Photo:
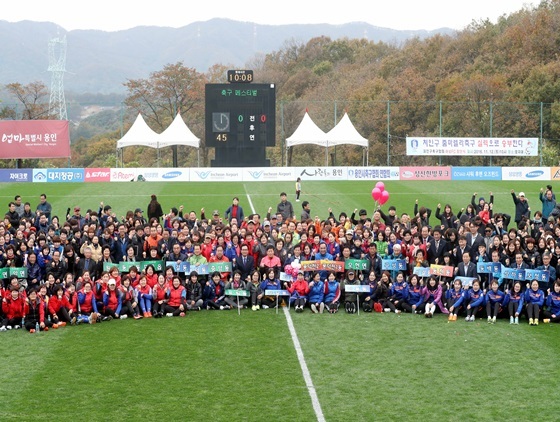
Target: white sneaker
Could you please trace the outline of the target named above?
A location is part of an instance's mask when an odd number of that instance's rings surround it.
[[[296,199],[296,202],[300,202],[300,199]]]
[[[6,326],[1,326],[0,328],[0,332],[4,332],[8,330],[7,329]]]
[[[269,309],[269,306],[265,305],[262,305],[262,309]]]
[[[222,310],[224,310],[224,306],[222,304],[219,309]]]
[[[492,317],[488,316],[490,317],[487,317],[487,320],[490,325],[492,322]]]
[[[321,302],[319,306],[319,313],[321,313],[321,315],[324,311],[325,306],[323,302]]]
[[[8,329],[6,330],[12,330],[12,326],[8,325],[6,328]]]
[[[384,312],[387,313],[389,313],[390,312],[390,308],[384,308]]]
[[[173,313],[168,313],[167,312],[166,317],[173,317]]]
[[[252,305],[252,311],[256,311],[256,305]]]
[[[474,322],[475,320],[475,316],[473,315],[472,314],[470,318],[471,322]]]
[[[514,319],[514,324],[518,325],[519,323],[519,319],[520,318],[516,317]]]
[[[310,306],[311,310],[313,313],[317,313],[318,311],[316,306],[313,302]]]
[[[465,319],[466,322],[470,322],[470,318],[468,315]]]
[[[16,330],[20,329],[22,327],[19,325],[15,325],[14,328]]]
[[[495,324],[496,322],[496,317],[493,317],[492,320],[492,324]]]
[[[396,314],[400,314],[401,311],[397,309],[395,311]]]
[[[510,318],[510,324],[514,324],[514,318],[512,315]]]
[[[255,306],[255,307],[257,311],[260,310],[260,306],[258,305]]]
[[[125,315],[121,315],[120,318],[121,320],[129,318],[128,317],[128,315],[124,314]]]

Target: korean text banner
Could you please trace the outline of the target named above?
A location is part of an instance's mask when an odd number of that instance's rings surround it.
[[[0,144],[1,142],[0,155],[0,159],[29,158],[57,158],[70,156],[70,147],[69,126],[68,121],[54,120],[4,120],[0,122]]]
[[[465,155],[474,156],[538,156],[538,138],[454,138],[432,137],[406,137],[407,155],[432,155],[455,156]]]

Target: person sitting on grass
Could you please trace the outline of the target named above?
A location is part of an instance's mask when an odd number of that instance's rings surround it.
[[[538,280],[532,280],[530,287],[525,291],[524,300],[526,304],[527,317],[529,321],[529,325],[534,326],[538,325],[539,321],[540,311],[544,303],[545,296],[543,291],[539,288],[539,284]]]
[[[560,281],[558,280],[553,284],[553,289],[547,297],[546,300],[546,310],[543,311],[544,322],[551,322],[556,323],[560,322]]]
[[[304,272],[300,270],[297,275],[296,279],[287,289],[291,295],[289,300],[291,304],[295,305],[295,311],[299,313],[303,312],[305,305],[307,301],[310,289],[307,281],[304,276]]]
[[[246,284],[248,290],[250,295],[249,297],[251,309],[254,311],[260,310],[263,293],[260,287],[262,281],[260,273],[258,270],[253,270],[249,276],[249,280]]]
[[[420,284],[418,275],[414,274],[410,276],[408,284],[407,295],[405,299],[401,303],[401,308],[404,312],[415,313],[420,313],[424,302],[423,288]]]
[[[142,315],[146,318],[151,318],[152,316],[151,312],[152,306],[153,294],[152,290],[148,284],[146,278],[143,274],[140,278],[139,284],[136,289],[137,300],[139,304]]]
[[[272,295],[266,296],[266,290],[281,290],[281,285],[280,281],[276,278],[276,272],[273,268],[269,268],[265,274],[265,278],[261,284],[261,290],[264,294],[262,301],[262,309],[275,308],[278,304],[278,296]]]
[[[524,295],[522,285],[520,281],[515,281],[511,289],[506,290],[505,295],[503,306],[505,308],[507,307],[510,320],[510,324],[519,324],[519,316],[523,313],[524,303]]]
[[[129,317],[133,317],[135,319],[141,319],[138,303],[136,299],[136,294],[135,290],[131,285],[130,280],[128,276],[124,276],[121,280],[121,285],[118,287],[122,295],[121,303],[122,303],[120,315],[120,319],[124,319]]]
[[[191,271],[188,282],[186,284],[186,302],[187,310],[201,310],[203,305],[202,292],[202,287],[198,280],[198,273],[195,271]]]
[[[323,313],[325,305],[324,302],[324,283],[321,279],[319,271],[313,273],[312,279],[309,283],[309,300],[311,311],[314,313]]]
[[[10,294],[5,296],[2,301],[2,309],[4,316],[4,318],[0,327],[0,331],[4,331],[14,329],[20,329],[23,320],[27,312],[28,305],[23,297],[20,293],[19,288],[12,286],[10,290]]]
[[[480,280],[474,280],[472,284],[472,288],[468,289],[462,297],[455,303],[454,308],[457,308],[462,305],[466,308],[466,316],[465,321],[470,322],[475,321],[477,313],[481,310],[484,304],[484,295],[480,288]]]
[[[462,283],[460,279],[456,279],[453,283],[453,288],[446,290],[446,300],[447,308],[449,311],[449,321],[457,321],[457,317],[459,316],[462,311],[463,306],[460,304],[456,306],[458,301],[462,298],[465,292]]]
[[[92,282],[88,280],[84,282],[82,290],[78,294],[78,301],[80,308],[80,315],[78,318],[78,323],[87,323],[94,324],[97,322],[98,316],[97,304],[95,298],[95,296],[92,290]]]
[[[67,298],[64,294],[64,289],[62,285],[58,285],[55,289],[55,294],[50,297],[49,306],[49,314],[53,323],[53,328],[63,327],[68,323],[73,322],[75,325],[75,317],[72,312],[70,303]]]
[[[36,332],[37,325],[39,325],[39,330],[48,331],[48,329],[45,323],[45,317],[44,308],[41,303],[41,301],[37,293],[38,289],[34,287],[29,292],[27,300],[28,307],[28,311],[25,317],[24,325],[26,330],[32,333]]]
[[[340,302],[341,291],[339,282],[336,278],[335,272],[329,271],[327,279],[325,283],[324,300],[325,305],[328,309],[331,314],[337,313],[339,308]]]
[[[398,271],[396,275],[395,282],[391,285],[388,299],[385,302],[384,307],[385,312],[392,312],[399,313],[401,312],[402,304],[405,300],[408,295],[408,286],[405,280],[404,274],[402,271]]]
[[[181,280],[179,276],[175,275],[173,278],[171,286],[168,286],[165,297],[167,301],[164,306],[164,313],[169,317],[178,316],[182,317],[186,316],[186,310],[187,312],[186,303],[186,291],[185,287],[181,284]]]
[[[343,292],[344,300],[345,311],[351,314],[356,313],[357,308],[358,292],[346,292],[346,285],[359,285],[360,283],[358,278],[357,278],[354,270],[351,269],[347,271],[347,275],[341,284],[341,291]]]
[[[203,305],[207,310],[216,309],[224,310],[225,309],[229,309],[229,305],[225,305],[224,300],[225,288],[224,284],[221,280],[221,276],[219,272],[215,271],[211,275],[209,280],[207,281],[203,290]]]
[[[107,284],[107,290],[104,292],[103,297],[104,308],[103,309],[103,320],[106,321],[106,320],[119,319],[121,315],[122,309],[122,296],[121,292],[117,288],[117,284],[115,279],[110,278]]]
[[[490,290],[486,294],[485,300],[486,302],[486,310],[489,324],[494,324],[498,315],[502,308],[504,302],[505,296],[504,292],[499,290],[499,283],[497,279],[493,279],[490,284]]]
[[[235,290],[246,291],[246,286],[245,282],[241,278],[241,273],[239,270],[235,270],[230,281],[225,285],[225,290]],[[232,308],[238,308],[242,309],[247,306],[248,300],[246,297],[238,297],[235,295],[226,295],[224,300],[226,304]]]
[[[427,284],[423,289],[425,301],[425,314],[427,318],[431,318],[438,308],[444,314],[448,314],[449,312],[444,306],[441,300],[443,295],[442,286],[438,281],[437,277],[432,275],[428,280]]]

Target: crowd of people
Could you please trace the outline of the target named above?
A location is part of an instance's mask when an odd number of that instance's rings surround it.
[[[491,324],[501,317],[516,325],[524,317],[530,325],[560,320],[560,210],[551,185],[540,191],[541,209],[532,213],[524,193],[511,190],[513,213],[496,209],[491,191],[488,201],[474,193],[469,203],[455,214],[451,206],[438,204],[434,212],[416,200],[411,214],[389,206],[386,213],[379,207],[370,213],[365,209],[341,212],[336,217],[329,208],[324,218],[312,215],[310,202],[303,199],[298,216],[286,193],[282,192],[275,211],[271,206],[265,215],[245,213],[238,198],[234,198],[225,211],[215,210],[207,215],[205,210],[184,212],[184,206],[172,207],[166,215],[154,194],[145,213],[139,207],[119,219],[110,206],[101,202],[98,210],[88,210],[83,214],[79,205],[67,210],[63,219],[55,215],[44,193],[34,209],[18,195],[10,202],[0,229],[0,270],[3,276],[0,331],[23,328],[30,332],[45,331],[68,324],[93,323],[115,319],[183,316],[192,311],[246,308],[256,311],[291,304],[297,313],[308,309],[313,313],[346,311],[385,312],[423,314],[429,319],[436,313],[446,314],[449,322],[463,316],[468,323],[482,316]],[[493,262],[509,268],[542,270],[548,279],[527,281],[508,279],[501,273],[477,273],[478,262]],[[451,266],[454,272],[445,276],[419,276],[416,267]],[[209,263],[228,263],[219,271],[177,271],[181,262],[199,270]],[[311,270],[308,261],[344,263],[337,271],[327,269]],[[406,262],[406,268],[385,270],[384,260]],[[273,293],[273,289],[288,291],[285,299]],[[300,200],[301,184],[296,182],[296,200]],[[152,264],[155,260],[163,262],[161,269]],[[362,266],[345,265],[356,261]],[[366,286],[360,289],[348,286]]]

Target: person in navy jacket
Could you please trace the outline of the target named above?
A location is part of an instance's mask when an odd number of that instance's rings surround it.
[[[336,280],[336,276],[334,272],[329,272],[328,277],[324,284],[324,303],[328,308],[330,313],[334,313],[338,312],[340,301],[341,290],[340,287],[340,281]]]
[[[522,285],[520,281],[516,281],[513,285],[511,289],[506,291],[506,294],[504,299],[503,308],[507,307],[510,318],[510,324],[519,324],[519,316],[522,313],[524,305],[524,295],[522,289]]]
[[[546,299],[546,310],[543,311],[543,317],[550,320],[550,322],[560,322],[560,281],[557,280],[554,285],[552,290]]]
[[[459,306],[464,305],[466,309],[467,315],[465,319],[467,322],[471,321],[475,321],[476,316],[477,312],[481,309],[484,304],[484,294],[480,288],[480,280],[474,280],[471,288],[465,292],[465,294],[452,306],[457,309]]]
[[[488,319],[488,324],[495,324],[497,316],[501,309],[505,298],[505,293],[499,290],[499,284],[498,280],[494,279],[491,281],[490,290],[486,294],[485,300],[486,302],[486,308]]]
[[[324,304],[324,283],[321,279],[320,274],[318,271],[314,273],[312,278],[309,284],[309,301],[311,309],[313,313],[323,313],[325,305]]]
[[[423,289],[419,282],[419,277],[414,273],[409,279],[407,292],[407,296],[401,304],[403,311],[413,313],[419,313],[421,307],[424,302],[424,298]]]
[[[529,325],[534,326],[538,325],[540,311],[544,303],[544,293],[539,287],[539,282],[536,280],[532,280],[530,287],[525,292],[524,300],[527,305],[527,314],[529,321]]]
[[[461,280],[457,279],[453,281],[453,288],[447,290],[445,295],[447,308],[450,312],[448,320],[451,321],[456,321],[458,316],[462,309],[462,305],[456,306],[457,302],[461,299],[465,293],[462,284]]]

